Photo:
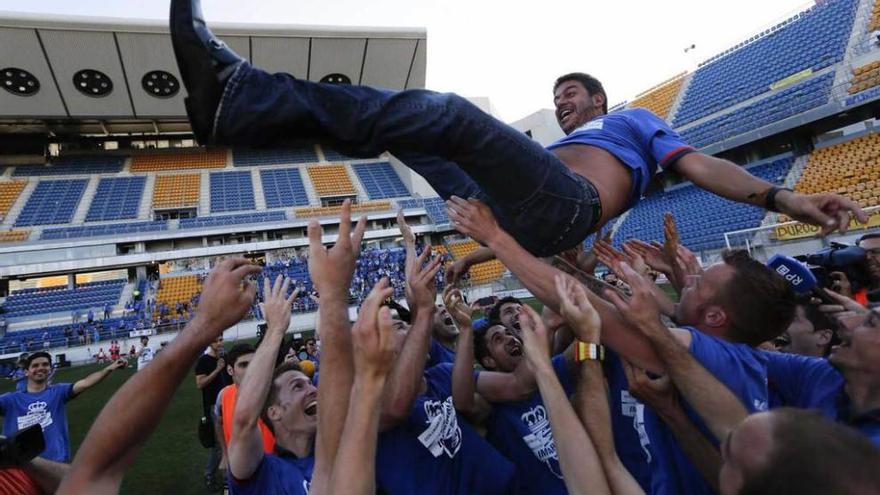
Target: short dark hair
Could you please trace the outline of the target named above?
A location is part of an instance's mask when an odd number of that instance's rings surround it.
[[[870,493],[864,488],[880,486],[880,450],[869,440],[855,429],[832,422],[817,412],[788,408],[779,408],[772,411],[772,445],[766,464],[758,472],[746,474],[740,495],[774,494],[793,493],[804,495],[840,493]]]
[[[473,329],[474,349],[474,356],[477,362],[482,365],[482,358],[489,356],[488,347],[486,341],[486,337],[489,329],[494,325],[490,323],[478,329]]]
[[[862,241],[870,239],[880,238],[880,232],[874,232],[876,233],[871,233],[865,234],[859,237],[856,242],[856,246],[860,245]]]
[[[35,359],[40,357],[48,359],[51,367],[52,361],[52,356],[47,352],[43,351],[39,351],[31,354],[25,358],[26,368],[29,368],[31,364]]]
[[[237,360],[242,356],[250,354],[255,353],[255,349],[252,344],[246,343],[240,343],[233,346],[226,354],[226,361],[228,365],[234,367]]]
[[[601,82],[597,79],[589,74],[578,72],[573,72],[558,77],[555,82],[553,88],[554,93],[562,83],[569,81],[576,81],[582,84],[590,95],[601,94],[604,96],[603,113],[608,114],[608,97]]]
[[[724,252],[722,256],[724,263],[734,269],[734,274],[730,281],[721,289],[712,302],[722,306],[731,322],[731,336],[735,341],[755,346],[778,337],[789,325],[795,316],[796,302],[795,293],[780,274],[749,256],[746,250],[732,250]]]
[[[261,417],[266,425],[274,434],[274,430],[271,422],[268,416],[268,409],[277,402],[279,392],[279,388],[275,384],[275,380],[284,373],[291,371],[297,371],[301,373],[304,373],[298,364],[293,362],[283,362],[274,369],[271,379],[269,391],[261,412]]]
[[[499,300],[491,309],[489,314],[489,318],[490,324],[501,324],[500,317],[501,309],[504,304],[513,303],[518,304],[522,307],[522,302],[517,298],[512,296],[508,296]]]
[[[840,340],[837,334],[838,325],[835,320],[831,319],[828,314],[820,310],[818,304],[813,304],[811,296],[808,294],[797,297],[797,305],[803,308],[805,317],[813,326],[814,330],[829,330],[833,333],[824,351],[825,356],[829,354],[832,347],[839,344]]]

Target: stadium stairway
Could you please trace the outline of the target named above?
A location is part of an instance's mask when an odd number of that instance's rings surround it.
[[[18,216],[23,209],[29,198],[37,186],[38,179],[32,178],[27,181],[27,183],[17,199],[12,205],[4,218],[0,227],[5,230],[11,229],[17,219]]]
[[[255,166],[251,171],[251,178],[254,191],[255,211],[264,211],[267,209],[260,170]]]
[[[359,178],[352,168],[350,163],[347,163],[344,165],[346,174],[348,175],[357,192],[357,198],[358,202],[370,201],[369,195],[361,182]]]
[[[74,214],[71,219],[70,225],[81,225],[84,223],[90,206],[97,190],[98,183],[100,180],[100,176],[96,175],[92,175],[80,199]]]
[[[683,76],[684,79],[682,83],[678,93],[674,99],[671,105],[667,116],[666,121],[671,123],[678,110],[680,106],[684,96],[692,80],[693,75],[692,71]]]
[[[306,171],[305,167],[300,167],[301,177],[306,194],[308,198],[308,205],[321,205],[320,199],[315,188],[310,176]]]
[[[871,11],[874,4],[874,0],[860,1],[856,11],[854,22],[847,46],[844,52],[844,57],[838,68],[833,84],[833,88],[843,88],[846,83],[851,79],[854,60],[858,59],[860,54],[865,53],[858,49],[863,43],[870,19]],[[845,95],[833,95],[837,97],[845,97]]]
[[[156,176],[155,174],[147,174],[144,189],[145,193],[142,196],[140,206],[139,206],[137,219],[142,220],[150,220],[152,217],[152,207],[153,191],[155,190]],[[128,164],[131,161],[127,161]]]
[[[211,196],[210,187],[210,171],[202,171],[200,174],[200,187],[198,208],[197,215],[208,215],[211,211],[210,200]]]

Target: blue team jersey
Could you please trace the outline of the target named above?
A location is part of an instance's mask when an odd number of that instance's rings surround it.
[[[651,464],[653,456],[650,448],[650,444],[645,427],[645,406],[631,395],[628,391],[628,382],[620,360],[617,354],[606,347],[606,355],[604,365],[604,372],[607,379],[612,428],[616,451],[621,461],[646,493],[650,493],[651,485]]]
[[[0,412],[4,417],[4,435],[8,436],[20,430],[39,423],[42,427],[46,448],[39,456],[50,460],[66,463],[70,461],[70,446],[67,421],[65,409],[65,403],[74,397],[72,384],[62,383],[48,386],[42,392],[34,393],[15,391],[0,396]]]
[[[248,480],[237,480],[229,474],[227,478],[231,495],[261,495],[265,494],[286,495],[308,495],[314,464],[314,456],[309,456],[301,459],[288,455],[280,456],[268,454],[263,457],[257,469]]]
[[[450,350],[435,339],[432,338],[430,344],[428,361],[426,364],[425,368],[429,369],[437,365],[445,363],[454,363],[455,359],[455,351]]]
[[[441,364],[425,371],[424,376],[427,383],[427,391],[415,399],[407,422],[379,435],[376,472],[378,486],[389,495],[418,494],[422,495],[461,494],[487,495],[507,493],[513,471],[513,465],[484,440],[455,410],[452,399],[452,364]]]
[[[808,357],[798,355],[767,352],[766,356],[768,363],[768,379],[772,398],[771,407],[784,406],[817,410],[831,419],[841,423],[848,424],[862,432],[876,445],[880,446],[880,416],[874,412],[855,418],[849,418],[849,400],[845,392],[845,379],[825,358]]]
[[[27,377],[24,370],[21,368],[16,368],[11,377],[14,382],[15,380],[16,387],[16,391],[25,392],[27,388]]]
[[[702,333],[694,328],[685,328],[693,335],[689,351],[703,366],[734,393],[750,413],[768,410],[767,361],[764,353],[744,344],[731,343]],[[645,424],[654,457],[652,464],[652,493],[656,495],[701,494],[710,495],[714,493],[678,445],[673,434],[650,408],[646,408]],[[711,442],[718,444],[699,416],[686,401],[682,401],[683,408],[690,419]]]
[[[660,169],[665,169],[686,154],[696,150],[689,145],[663,120],[647,110],[636,108],[612,113],[595,118],[548,146],[549,150],[572,144],[578,144],[598,147],[613,155],[631,170],[632,186],[628,203],[633,206],[645,192],[654,174]]]
[[[567,494],[547,411],[537,391],[529,400],[505,403],[493,403],[492,413],[487,423],[487,438],[504,456],[512,461],[516,468],[514,476],[514,494]],[[566,394],[573,395],[575,386],[565,361],[565,356],[561,353],[552,359],[553,368]]]

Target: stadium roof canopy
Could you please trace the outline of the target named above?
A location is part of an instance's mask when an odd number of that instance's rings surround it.
[[[0,108],[0,133],[44,132],[66,134],[92,134],[188,132],[183,101],[186,92],[181,86],[167,25],[160,21],[72,16],[28,15],[0,11]],[[344,27],[289,25],[212,23],[212,30],[237,52],[256,65],[274,72],[288,72],[297,77],[314,81],[346,82],[396,89],[424,88],[426,66],[426,30],[422,28]]]

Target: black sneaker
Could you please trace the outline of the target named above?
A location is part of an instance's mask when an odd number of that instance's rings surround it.
[[[171,0],[170,29],[173,47],[179,71],[188,94],[184,101],[193,132],[199,144],[210,144],[214,120],[226,82],[236,67],[245,60],[233,51],[209,30],[204,20],[199,0]]]

